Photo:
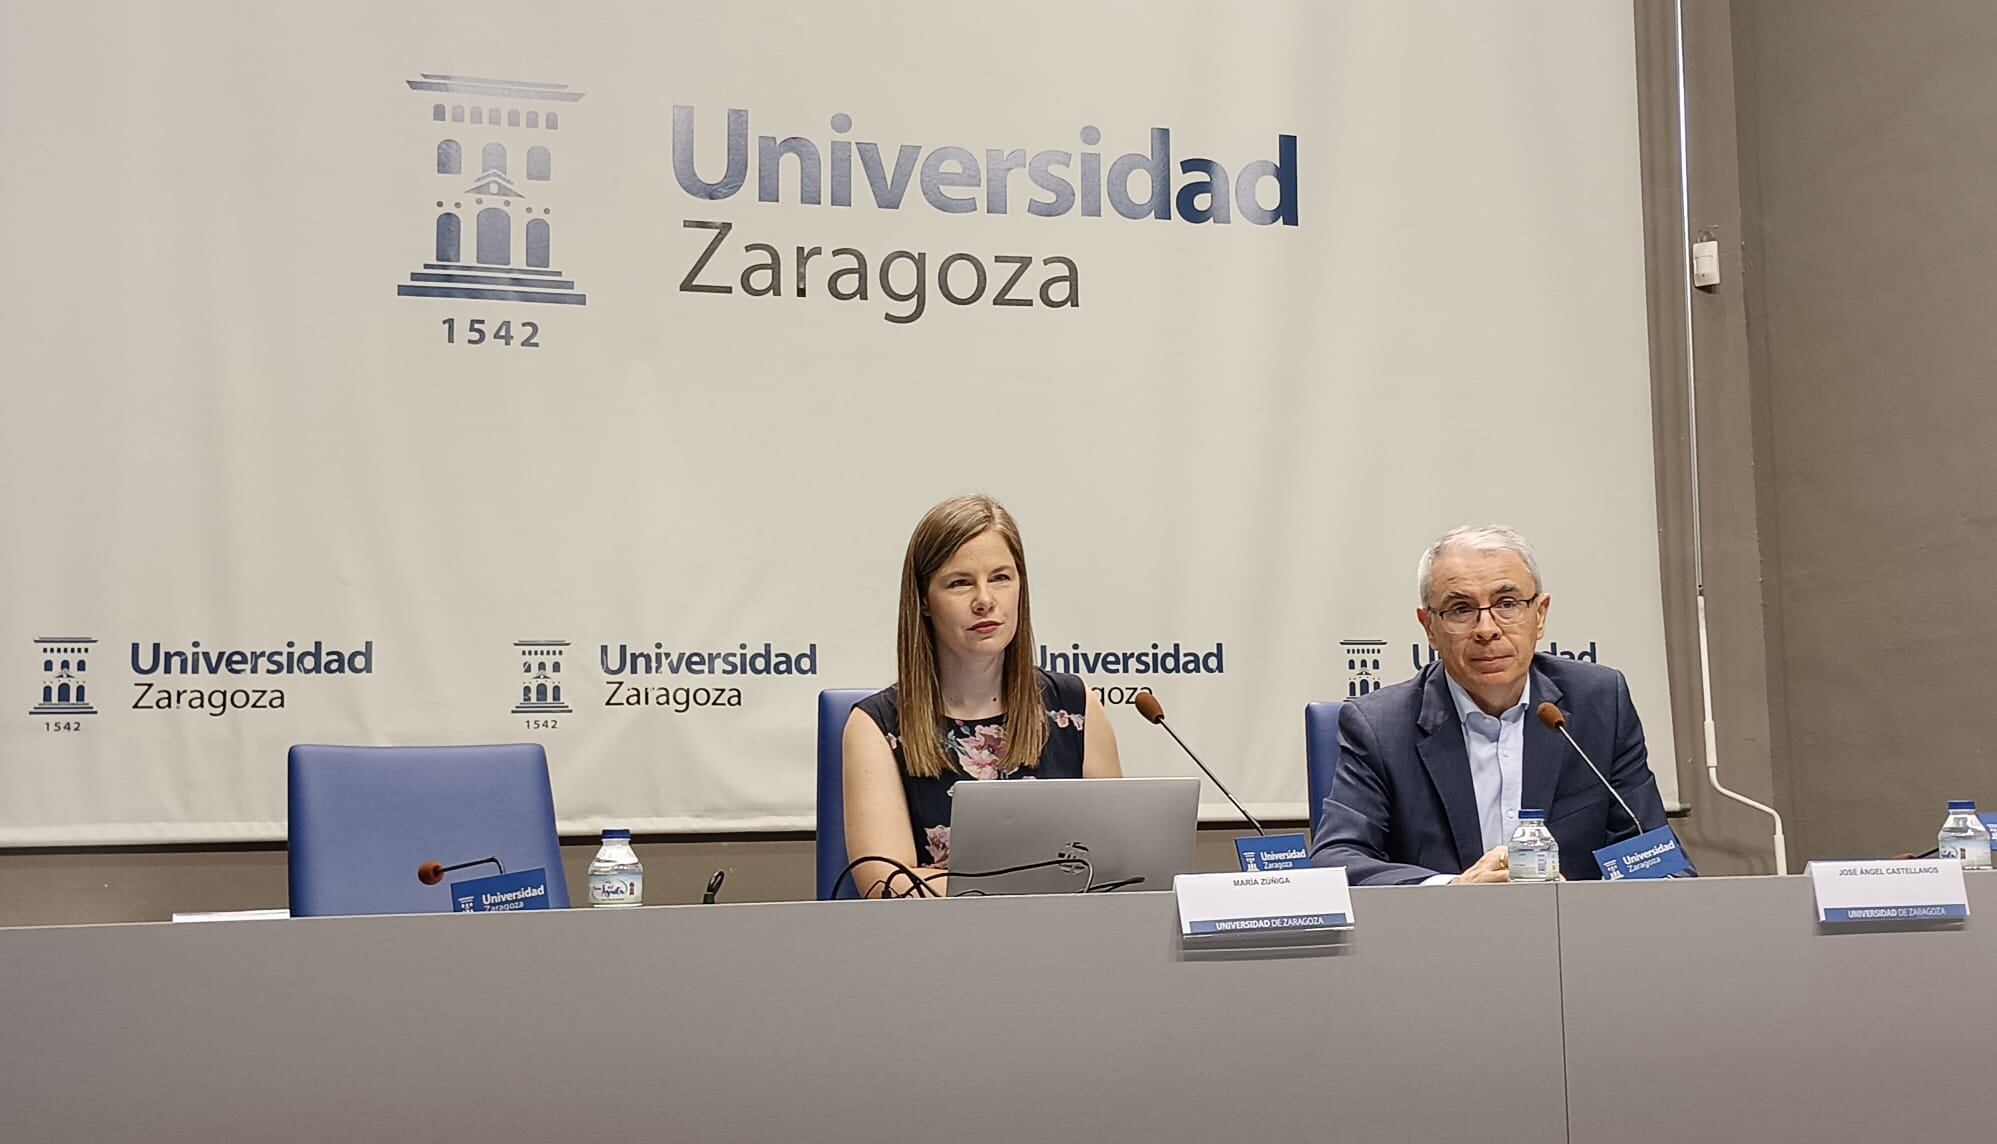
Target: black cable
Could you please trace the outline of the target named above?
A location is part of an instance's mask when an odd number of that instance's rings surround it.
[[[830,896],[836,899],[841,885],[851,879],[855,890],[864,896],[878,887],[885,896],[903,898],[913,896],[941,897],[929,883],[938,879],[954,877],[963,880],[983,879],[1054,867],[1082,873],[1085,881],[1080,893],[1106,892],[1145,881],[1141,876],[1122,879],[1097,886],[1094,882],[1093,865],[1086,856],[1086,845],[1071,844],[1070,851],[1050,859],[981,871],[944,871],[925,877],[918,876],[910,867],[896,859],[880,855],[865,855],[850,861],[835,879]],[[854,874],[858,867],[869,862],[879,862],[894,867],[887,876],[871,884],[862,891]],[[912,884],[907,891],[897,892],[892,882],[896,876],[905,876]],[[987,896],[974,888],[956,896]]]
[[[859,885],[855,873],[859,866],[876,860],[897,867],[902,867],[901,863],[894,859],[876,855],[865,855],[848,862],[835,879],[828,896],[833,899],[838,899],[841,883],[852,880],[854,891],[864,896],[875,887],[869,886],[864,892]]]
[[[887,879],[878,879],[859,892],[862,899],[873,897],[876,890],[881,890],[883,898],[888,896],[886,889]]]
[[[917,878],[915,874],[904,867],[891,872],[877,884],[882,888],[883,896],[902,898],[925,896],[938,897],[936,891]],[[895,888],[894,879],[898,876],[906,876],[911,882],[909,889],[899,891]]]
[[[881,862],[893,867],[895,871],[906,875],[913,881],[919,882],[923,881],[905,864],[896,859],[880,855],[864,855],[850,861],[842,870],[832,885],[829,897],[836,899],[841,883],[851,880],[856,893],[861,891],[855,873],[859,866],[869,862]],[[937,896],[933,890],[925,885],[921,888],[931,896]]]
[[[983,871],[954,871],[946,870],[921,880],[925,889],[935,892],[926,885],[929,881],[946,877],[968,880],[988,878],[1057,866],[1069,869],[1079,866],[1086,879],[1082,892],[1087,892],[1093,885],[1093,866],[1086,857],[1070,854],[1046,860]]]

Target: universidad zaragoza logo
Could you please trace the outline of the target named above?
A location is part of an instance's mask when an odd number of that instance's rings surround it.
[[[557,152],[564,117],[583,96],[566,85],[425,73],[405,83],[424,97],[422,108],[435,132],[434,174],[428,181],[433,219],[429,257],[397,290],[399,296],[576,305],[587,304],[575,281],[556,266],[558,205]]]

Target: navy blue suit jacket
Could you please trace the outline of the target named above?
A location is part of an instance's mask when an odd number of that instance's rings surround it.
[[[1340,710],[1340,756],[1312,845],[1313,865],[1346,867],[1352,884],[1407,884],[1440,874],[1459,874],[1484,854],[1479,813],[1460,721],[1440,662],[1427,665],[1412,679],[1346,702]],[[1600,879],[1594,850],[1665,824],[1664,808],[1648,763],[1642,728],[1623,675],[1614,669],[1541,653],[1534,656],[1523,738],[1521,806],[1547,811],[1547,825],[1559,844],[1561,871],[1569,880]],[[1635,824],[1559,733],[1541,724],[1535,709],[1550,700],[1567,713],[1567,729],[1608,777],[1640,820]]]

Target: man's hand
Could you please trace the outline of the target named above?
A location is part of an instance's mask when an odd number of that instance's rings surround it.
[[[1457,877],[1453,885],[1509,882],[1508,855],[1507,846],[1500,845],[1489,850],[1474,864]]]

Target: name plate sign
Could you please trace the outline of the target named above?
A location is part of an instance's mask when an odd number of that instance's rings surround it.
[[[1593,852],[1605,880],[1652,879],[1676,877],[1691,872],[1690,862],[1670,826],[1664,826]]]
[[[1956,860],[1929,859],[1821,862],[1810,862],[1819,922],[1852,923],[1963,919],[1969,915],[1962,865]]]
[[[489,912],[549,909],[548,880],[545,868],[534,868],[452,883],[449,888],[454,912]]]
[[[1173,879],[1182,937],[1256,934],[1295,930],[1343,928],[1354,924],[1346,873],[1343,867],[1303,867],[1294,869],[1236,873],[1182,874]]]
[[[1241,837],[1234,840],[1240,870],[1246,872],[1297,868],[1309,866],[1308,841],[1302,833]]]

